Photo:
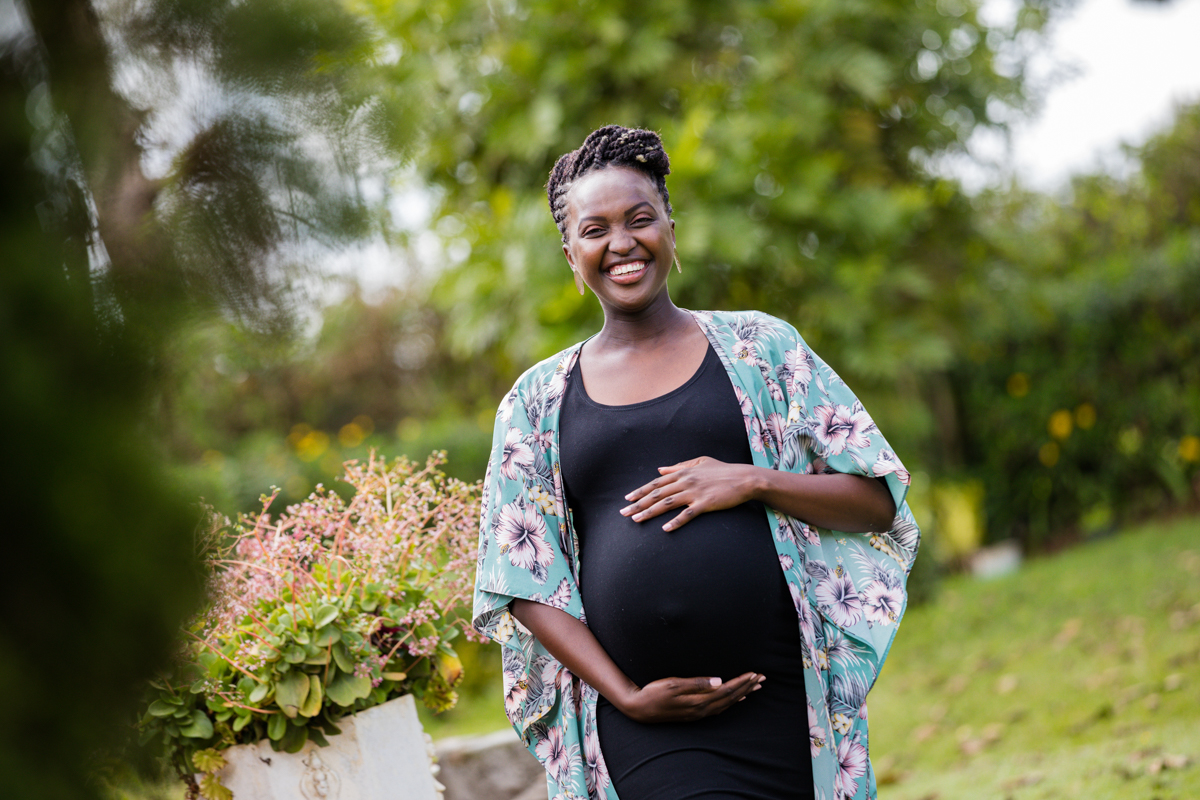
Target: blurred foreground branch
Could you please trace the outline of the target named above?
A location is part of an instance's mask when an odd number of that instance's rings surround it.
[[[0,415],[8,431],[2,446],[8,575],[0,586],[0,693],[7,715],[0,741],[0,787],[12,798],[94,797],[86,763],[99,747],[117,744],[148,674],[168,656],[172,633],[197,602],[200,582],[192,541],[197,518],[191,490],[167,479],[146,409],[166,346],[182,321],[215,311],[236,316],[254,327],[287,327],[291,287],[320,252],[360,239],[372,229],[357,179],[366,162],[389,154],[382,116],[372,113],[370,97],[348,87],[348,69],[369,53],[368,30],[339,6],[298,0],[259,3],[89,2],[81,0],[0,0],[0,358]]]

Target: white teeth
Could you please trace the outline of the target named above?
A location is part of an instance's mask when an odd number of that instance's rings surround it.
[[[610,275],[615,276],[619,276],[633,273],[639,271],[645,267],[645,262],[641,262],[639,261],[621,265],[610,270]]]

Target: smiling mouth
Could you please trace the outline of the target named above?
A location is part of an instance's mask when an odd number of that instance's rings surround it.
[[[619,265],[607,271],[610,276],[617,277],[638,272],[646,267],[646,261],[637,261]]]

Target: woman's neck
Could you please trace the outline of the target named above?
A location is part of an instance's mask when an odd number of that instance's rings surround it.
[[[595,339],[596,344],[605,349],[622,349],[628,347],[640,347],[655,342],[673,338],[685,332],[695,324],[690,313],[674,305],[665,290],[647,307],[637,312],[628,312],[605,309],[605,324]]]

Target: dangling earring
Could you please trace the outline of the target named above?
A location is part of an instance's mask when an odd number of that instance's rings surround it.
[[[575,284],[578,291],[581,296],[585,295],[585,284],[578,270],[572,269]]]
[[[682,270],[679,258],[678,257],[677,251],[673,251],[673,259],[678,272],[682,275]]]

